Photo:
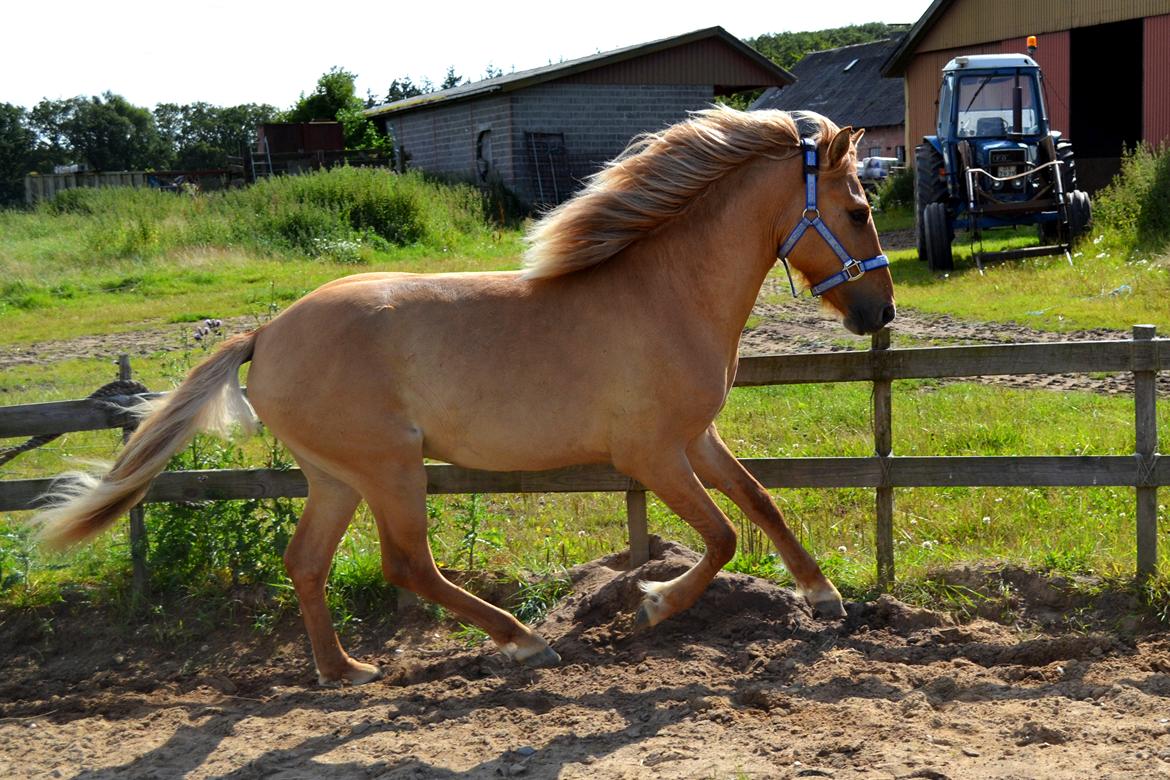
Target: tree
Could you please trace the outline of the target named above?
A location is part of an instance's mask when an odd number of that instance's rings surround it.
[[[357,76],[339,67],[334,67],[320,77],[314,92],[308,95],[302,94],[297,103],[285,116],[287,122],[307,122],[315,120],[338,121],[343,125],[346,149],[380,149],[388,146],[388,140],[378,132],[375,126],[363,113],[365,107],[361,98],[356,95],[354,83]]]
[[[30,171],[36,136],[28,123],[27,113],[24,108],[7,103],[0,103],[0,204],[20,203],[23,198],[23,177]]]
[[[341,109],[353,107],[355,101],[360,102],[355,93],[354,83],[357,75],[335,66],[319,78],[315,90],[308,95],[302,93],[297,103],[287,114],[287,120],[291,122],[310,122],[316,120],[334,121]]]
[[[449,89],[459,85],[464,82],[463,77],[455,73],[455,69],[453,65],[449,65],[444,78],[440,86],[440,90]]]
[[[429,80],[420,85],[416,85],[409,76],[405,76],[400,79],[395,79],[391,83],[384,100],[385,103],[390,103],[418,96],[433,91]]]
[[[170,152],[174,167],[184,169],[220,168],[224,165],[228,156],[239,155],[243,147],[253,144],[257,125],[274,119],[279,114],[275,107],[263,104],[244,104],[236,106],[222,107],[199,102],[185,105],[163,103],[155,106],[154,115],[160,136]]]
[[[788,32],[761,35],[745,42],[783,68],[790,69],[809,52],[874,41],[887,38],[897,29],[904,29],[879,22],[860,24],[816,31]]]
[[[156,167],[168,167],[170,157],[150,111],[133,105],[121,96],[106,91],[101,97],[94,97],[77,103],[71,116],[66,119],[64,129],[69,146],[75,157],[85,161],[95,170],[140,170]]]

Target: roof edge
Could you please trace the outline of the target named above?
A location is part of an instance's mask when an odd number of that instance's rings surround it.
[[[934,0],[931,5],[905,35],[883,64],[881,68],[881,74],[887,78],[904,76],[917,45],[952,4],[955,0]]]
[[[363,111],[364,116],[371,118],[423,108],[437,103],[453,103],[495,92],[510,92],[579,74],[709,38],[719,38],[761,67],[774,73],[787,86],[797,81],[794,75],[733,35],[720,26],[714,26],[671,37],[575,59],[553,66],[540,67],[494,79],[485,80],[483,88],[475,90],[474,83],[369,108]]]

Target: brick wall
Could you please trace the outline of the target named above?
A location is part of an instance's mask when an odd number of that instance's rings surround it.
[[[904,125],[867,128],[858,148],[858,157],[862,158],[871,156],[892,157],[898,157],[898,147],[904,144],[905,135]],[[913,149],[906,153],[911,159],[913,156]],[[873,148],[880,148],[880,152],[874,153]],[[903,156],[904,162],[907,157]]]

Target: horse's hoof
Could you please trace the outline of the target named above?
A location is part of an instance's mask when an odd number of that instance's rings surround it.
[[[642,603],[637,611],[634,623],[634,631],[637,632],[645,631],[651,628],[654,624],[646,604]]]
[[[842,601],[839,597],[831,597],[819,601],[812,604],[812,609],[815,617],[824,620],[837,620],[845,618],[847,614]]]
[[[550,647],[545,647],[540,651],[524,658],[520,659],[520,663],[529,668],[543,668],[556,666],[561,662],[561,658],[559,654]]]
[[[380,679],[383,675],[383,670],[378,666],[356,662],[353,663],[352,667],[346,670],[340,677],[330,678],[318,673],[318,686],[328,688],[338,688],[348,685],[362,685]]]

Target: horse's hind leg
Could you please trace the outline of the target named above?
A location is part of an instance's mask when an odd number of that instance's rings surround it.
[[[560,658],[544,639],[507,613],[483,601],[445,579],[436,567],[430,548],[427,533],[426,492],[426,474],[420,450],[408,462],[398,461],[385,473],[366,479],[360,488],[375,517],[382,546],[383,572],[388,581],[446,608],[463,619],[482,628],[510,658],[533,667],[557,664]]]
[[[698,475],[707,483],[727,496],[772,540],[800,590],[817,613],[822,616],[831,618],[844,617],[845,612],[840,595],[835,587],[824,575],[815,561],[795,537],[786,524],[780,511],[770,495],[730,452],[713,426],[693,442],[688,450],[688,456]]]
[[[323,685],[361,684],[381,677],[378,667],[353,660],[343,650],[333,627],[331,615],[326,603],[325,588],[333,556],[360,500],[359,493],[298,457],[309,484],[307,502],[284,556],[287,571],[294,585],[312,647],[319,683]]]

